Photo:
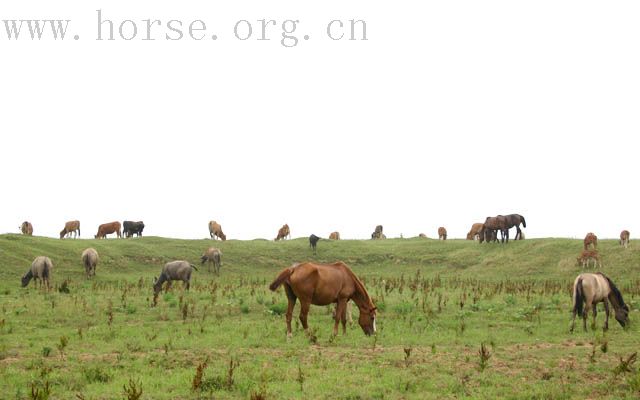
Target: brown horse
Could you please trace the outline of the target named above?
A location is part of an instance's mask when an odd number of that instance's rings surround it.
[[[340,240],[340,233],[336,231],[334,232],[333,232],[329,235],[329,239],[332,240]]]
[[[74,221],[69,221],[65,223],[65,225],[63,229],[60,233],[60,239],[62,239],[66,236],[71,237],[72,233],[76,239],[80,234],[80,221],[76,220],[72,220]]]
[[[602,302],[604,303],[606,317],[603,329],[608,331],[609,307],[609,301],[613,307],[615,312],[615,318],[623,328],[627,325],[629,321],[628,317],[629,309],[625,303],[620,292],[613,282],[608,277],[601,273],[584,273],[577,276],[574,282],[573,291],[573,299],[574,303],[571,330],[573,332],[575,324],[575,318],[578,313],[583,319],[583,328],[586,332],[586,320],[590,309],[592,309],[593,315],[593,326],[595,326],[595,320],[597,312],[597,303]]]
[[[319,264],[307,262],[293,265],[281,271],[269,287],[273,292],[283,283],[288,300],[288,306],[286,316],[287,336],[292,337],[291,324],[293,310],[297,299],[300,298],[301,308],[299,317],[305,331],[308,331],[307,317],[311,304],[318,305],[325,305],[336,303],[335,321],[333,334],[337,335],[339,322],[342,322],[343,334],[346,333],[346,308],[348,300],[353,300],[360,310],[359,323],[364,332],[368,336],[376,332],[375,320],[376,314],[376,308],[362,283],[344,262],[336,262],[332,264]]]
[[[508,231],[506,218],[500,215],[495,217],[487,217],[483,226],[480,236],[483,237],[486,242],[497,241],[497,231],[501,231],[501,239],[503,244],[506,237],[508,241]],[[482,243],[482,238],[479,242]]]
[[[626,248],[628,248],[630,236],[630,232],[627,230],[623,230],[620,235],[620,245]]]
[[[584,268],[588,268],[590,265],[592,259],[594,263],[594,268],[598,267],[602,268],[602,263],[601,258],[597,250],[583,250],[581,254],[577,259],[577,263]]]
[[[482,231],[484,224],[482,223],[474,223],[471,228],[466,237],[467,240],[475,240],[480,238],[480,234]]]
[[[440,227],[439,226],[438,231],[439,240],[446,240],[447,238],[447,232],[446,228],[442,227]]]
[[[584,241],[584,250],[588,250],[589,245],[593,245],[593,249],[597,249],[597,237],[594,233],[590,232],[585,236]]]
[[[220,238],[222,241],[226,241],[226,236],[223,232],[221,228],[221,225],[215,221],[211,220],[208,225],[209,227],[210,237],[215,240],[216,238]]]
[[[277,234],[277,237],[273,240],[277,241],[282,239],[286,239],[287,237],[291,238],[290,229],[288,225],[289,224],[284,224],[279,230]]]
[[[32,236],[33,234],[33,227],[31,223],[27,221],[25,221],[21,224],[20,229],[23,235]]]

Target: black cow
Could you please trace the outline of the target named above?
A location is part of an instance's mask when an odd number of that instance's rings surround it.
[[[316,247],[317,243],[321,238],[313,234],[311,234],[309,238],[310,247],[312,247],[314,252],[315,255],[316,253]]]
[[[123,224],[123,233],[125,237],[132,237],[135,233],[137,236],[141,236],[144,228],[145,226],[143,222],[144,221],[136,221],[138,222],[130,221],[124,221]]]

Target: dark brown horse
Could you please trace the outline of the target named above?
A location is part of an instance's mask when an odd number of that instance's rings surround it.
[[[526,227],[526,223],[525,219],[522,215],[516,214],[510,214],[505,216],[504,216],[506,224],[506,240],[508,243],[509,235],[509,229],[515,226],[517,231],[516,235],[514,239],[519,240],[522,233],[520,227],[521,223],[525,229]]]
[[[286,315],[287,337],[292,337],[291,324],[293,310],[298,297],[301,303],[300,320],[305,331],[308,331],[307,317],[311,304],[320,305],[337,304],[333,334],[337,335],[339,322],[342,322],[343,334],[346,333],[346,308],[349,300],[353,300],[360,310],[359,323],[364,332],[368,336],[376,332],[375,320],[376,314],[376,308],[362,283],[344,262],[336,262],[332,264],[319,264],[308,262],[294,265],[281,271],[269,287],[273,292],[283,283],[288,301],[288,306]]]

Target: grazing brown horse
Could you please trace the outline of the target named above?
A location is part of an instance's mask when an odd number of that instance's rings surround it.
[[[627,230],[623,230],[620,235],[620,245],[626,248],[628,248],[630,236],[630,232]]]
[[[103,224],[99,226],[98,232],[95,236],[96,239],[106,238],[106,235],[116,233],[118,238],[122,238],[121,231],[121,223],[117,221]]]
[[[439,240],[446,240],[447,238],[447,232],[446,228],[442,227],[440,227],[439,226],[438,231]]]
[[[609,301],[613,307],[615,312],[615,318],[623,328],[627,325],[629,321],[628,317],[629,309],[625,303],[619,290],[615,285],[608,277],[601,273],[584,273],[577,276],[574,282],[573,291],[573,314],[571,328],[572,333],[575,325],[575,318],[578,313],[583,319],[583,328],[586,332],[586,320],[590,309],[593,309],[593,325],[595,328],[595,320],[597,312],[597,303],[602,302],[604,303],[606,317],[603,329],[608,331],[609,307]]]
[[[592,259],[594,262],[594,268],[598,267],[602,268],[602,263],[601,258],[597,250],[583,250],[581,254],[577,259],[577,263],[584,268],[589,268]]]
[[[593,249],[597,249],[597,237],[594,233],[590,232],[585,236],[584,241],[584,250],[588,250],[589,245],[593,245]]]
[[[291,237],[290,230],[288,224],[284,224],[279,230],[277,234],[277,237],[273,240],[277,241],[283,239],[283,240],[287,238],[288,235],[289,239]]]
[[[344,262],[336,262],[332,264],[319,264],[307,262],[294,265],[281,271],[269,287],[273,292],[283,283],[288,301],[288,305],[286,317],[287,333],[288,338],[292,336],[291,325],[293,310],[297,299],[300,298],[301,308],[299,317],[305,331],[308,331],[307,317],[311,304],[322,306],[337,303],[333,333],[337,335],[339,322],[342,322],[343,334],[346,333],[346,309],[347,303],[350,299],[357,305],[360,311],[359,323],[364,332],[368,336],[376,332],[375,320],[376,314],[376,308],[362,283]]]
[[[211,220],[208,225],[209,227],[210,237],[215,240],[216,238],[220,238],[222,241],[226,241],[226,236],[223,232],[221,228],[221,225],[215,221]]]
[[[334,232],[333,232],[329,235],[329,239],[332,240],[340,240],[340,233],[336,231]]]
[[[501,239],[503,244],[506,238],[508,238],[508,231],[506,218],[500,215],[495,217],[487,217],[483,226],[480,236],[483,237],[486,242],[497,241],[497,231],[501,231]],[[482,239],[480,241],[482,244]]]
[[[70,221],[66,222],[64,227],[62,231],[60,233],[60,239],[62,239],[66,236],[67,236],[71,237],[72,233],[76,239],[80,234],[80,221],[76,220],[72,221]]]
[[[466,237],[467,240],[475,240],[480,238],[480,234],[482,231],[484,224],[482,223],[474,223],[471,228]]]
[[[21,224],[20,228],[21,232],[23,235],[32,236],[33,234],[33,227],[31,223],[27,221],[25,221]]]

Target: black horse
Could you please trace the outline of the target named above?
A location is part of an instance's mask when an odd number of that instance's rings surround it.
[[[316,247],[317,243],[321,238],[315,235],[316,234],[311,234],[309,238],[310,247],[314,248],[313,249],[314,254],[316,254]]]
[[[526,222],[524,217],[518,214],[511,214],[504,217],[506,224],[506,232],[507,236],[506,239],[508,243],[508,236],[509,238],[508,231],[509,229],[515,226],[517,231],[515,238],[515,240],[519,240],[521,238],[522,234],[520,227],[521,222],[524,228],[526,228]]]

